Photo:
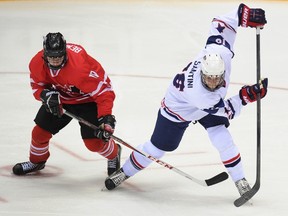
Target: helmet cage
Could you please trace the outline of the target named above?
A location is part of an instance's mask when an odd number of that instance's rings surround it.
[[[225,72],[221,75],[220,76],[216,75],[205,75],[201,69],[201,78],[202,84],[204,88],[210,91],[214,91],[222,87],[223,85],[224,87],[225,79],[224,81]],[[214,82],[218,84],[214,85],[215,87],[212,88],[210,82]]]

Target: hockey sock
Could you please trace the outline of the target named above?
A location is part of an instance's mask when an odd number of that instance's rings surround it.
[[[37,163],[47,161],[50,155],[49,150],[49,140],[51,139],[52,135],[51,133],[41,128],[37,125],[33,128],[32,133],[32,139],[30,147],[30,158],[29,158],[32,163]]]
[[[208,134],[211,141],[218,151],[220,155],[221,160],[228,172],[234,182],[244,177],[244,173],[241,160],[241,156],[237,147],[234,143],[232,138],[229,132],[225,126],[221,125],[219,126],[212,127],[207,129]]]
[[[123,166],[123,169],[125,173],[127,176],[131,176],[135,175],[135,174],[148,166],[152,163],[152,160],[149,159],[138,153],[134,151],[130,154],[130,155],[129,159],[126,160]],[[159,149],[152,144],[151,141],[149,141],[145,143],[138,146],[137,149],[139,149],[141,151],[145,152],[150,155],[154,157],[159,159],[160,158],[165,154],[165,152]]]
[[[91,138],[93,139],[83,139],[85,145],[90,151],[99,153],[99,154],[108,159],[112,159],[116,157],[118,152],[118,147],[113,139],[111,139],[107,142],[104,142],[103,140],[95,138]]]
[[[241,160],[241,157],[239,153],[238,155],[228,160],[224,161],[222,161],[228,172],[234,182],[238,181],[239,179],[243,179],[245,177]]]

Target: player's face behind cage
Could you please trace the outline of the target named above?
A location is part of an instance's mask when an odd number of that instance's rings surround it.
[[[58,57],[48,57],[47,55],[47,60],[49,64],[50,66],[51,64],[51,66],[56,68],[61,66],[64,60],[64,56]]]
[[[221,76],[214,75],[216,76],[208,76],[204,74],[202,74],[202,82],[212,91],[213,91],[223,84],[223,80],[224,81],[222,74]]]

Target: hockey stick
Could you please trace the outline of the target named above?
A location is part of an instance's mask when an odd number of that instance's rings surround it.
[[[188,174],[180,170],[165,162],[158,159],[139,150],[130,145],[126,142],[119,138],[113,135],[111,135],[111,136],[114,140],[127,147],[138,153],[151,160],[185,177],[200,185],[205,186],[210,186],[221,182],[227,179],[229,175],[225,172],[223,172],[211,178],[205,180],[201,180],[191,176]],[[70,117],[77,120],[81,123],[95,130],[99,129],[98,128],[97,126],[89,122],[84,119],[69,112],[65,110],[64,113],[65,114]]]
[[[261,105],[260,94],[258,94],[257,97],[257,147],[256,154],[257,152],[256,159],[257,157],[256,168],[256,180],[251,190],[245,193],[239,198],[234,201],[234,206],[239,207],[246,203],[249,200],[259,191],[260,187],[260,179],[261,159]],[[260,32],[261,28],[257,26],[256,31],[256,52],[257,72],[257,77],[256,75],[257,82],[259,82],[261,78],[260,69]]]

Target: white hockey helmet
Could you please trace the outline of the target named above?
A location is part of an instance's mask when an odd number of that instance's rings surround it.
[[[202,68],[201,69],[201,78],[203,86],[210,91],[213,91],[220,88],[224,84],[225,66],[224,62],[222,58],[219,54],[215,53],[208,53],[202,58],[201,63]]]

